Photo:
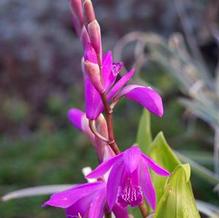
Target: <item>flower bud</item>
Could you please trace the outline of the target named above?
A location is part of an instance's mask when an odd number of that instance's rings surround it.
[[[102,85],[100,71],[98,64],[93,63],[89,61],[84,61],[84,67],[85,71],[88,75],[92,83],[98,92],[103,93],[104,89]]]
[[[101,113],[97,119],[96,122],[96,127],[98,132],[103,136],[107,138],[108,138],[108,129],[106,120],[102,113]]]
[[[94,20],[96,19],[95,16],[95,14],[93,6],[91,0],[85,0],[83,4],[85,19],[85,23],[88,24]]]
[[[91,43],[98,56],[101,57],[102,55],[102,49],[101,36],[101,32],[99,24],[97,21],[98,20],[94,20],[88,24],[88,35],[89,33]]]
[[[84,20],[83,19],[83,12],[82,1],[80,0],[69,0],[71,11],[72,11],[73,19],[74,26],[78,35],[80,36],[80,34],[83,24]]]
[[[97,137],[95,138],[96,142],[96,150],[100,161],[102,162],[107,160],[115,156],[115,154],[107,143]],[[99,133],[103,136],[107,138],[108,138],[108,130],[106,121],[103,115],[104,114],[100,114],[96,121],[96,128]]]
[[[80,37],[80,40],[82,44],[84,51],[87,47],[91,42],[90,43],[90,38],[86,29],[85,26],[83,26]]]

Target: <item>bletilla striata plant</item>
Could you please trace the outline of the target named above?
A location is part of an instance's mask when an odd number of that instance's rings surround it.
[[[135,84],[126,85],[133,76],[136,70],[132,69],[120,77],[120,72],[123,66],[122,62],[114,62],[111,51],[104,53],[102,49],[101,34],[101,30],[96,18],[91,0],[85,0],[82,4],[82,0],[70,0],[74,26],[79,37],[83,48],[82,67],[84,78],[85,100],[85,112],[75,108],[71,108],[68,112],[68,118],[73,125],[78,128],[88,136],[97,153],[100,165],[87,176],[88,179],[92,178],[96,180],[89,183],[76,185],[64,191],[53,194],[50,199],[43,205],[64,208],[68,218],[76,217],[91,218],[102,218],[103,216],[110,217],[112,212],[117,218],[123,218],[128,217],[128,206],[135,207],[139,207],[143,218],[147,216],[147,211],[145,205],[145,200],[153,211],[156,207],[156,194],[150,173],[150,169],[160,176],[168,176],[171,174],[141,151],[137,145],[133,145],[125,151],[121,152],[114,137],[112,116],[114,107],[123,97],[139,104],[152,113],[160,117],[163,115],[163,107],[162,100],[159,94],[150,87]]]

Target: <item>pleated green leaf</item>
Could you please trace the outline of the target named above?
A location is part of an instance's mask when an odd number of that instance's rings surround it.
[[[152,143],[150,147],[150,149],[149,154],[151,158],[170,172],[172,173],[176,167],[180,164],[181,164],[179,160],[170,147],[167,142],[162,132],[160,132],[156,137]],[[156,189],[157,195],[157,199],[159,200],[164,191],[164,187],[168,177],[164,177],[158,176],[154,173],[152,173],[152,178]]]
[[[139,124],[137,135],[137,143],[145,153],[147,153],[149,149],[149,146],[152,142],[151,125],[151,121],[150,114],[147,110],[143,110],[143,111]]]
[[[200,218],[200,216],[196,207],[195,200],[193,195],[191,186],[190,181],[190,166],[187,164],[183,164],[185,165],[179,164],[176,168],[172,174],[169,178],[165,187],[165,190],[159,202],[155,213],[154,218]]]
[[[152,172],[152,177],[154,185],[156,190],[157,198],[157,202],[158,206],[155,212],[154,218],[201,218],[196,207],[195,201],[192,190],[190,180],[190,167],[188,164],[182,165],[180,161],[176,155],[168,144],[162,132],[157,135],[153,141],[152,140],[151,128],[150,119],[150,112],[144,111],[140,120],[139,127],[137,135],[137,143],[145,153],[146,153],[155,161],[160,165],[167,169],[171,173],[171,177],[163,177],[159,176]],[[131,212],[134,214],[139,211],[132,210]]]

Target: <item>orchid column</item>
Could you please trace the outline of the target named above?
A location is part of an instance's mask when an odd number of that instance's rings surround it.
[[[96,18],[91,0],[80,1],[82,0],[70,0],[70,4],[72,11],[74,26],[82,44],[84,53],[82,59],[82,69],[84,77],[85,97],[85,113],[80,110],[75,108],[71,108],[68,113],[68,117],[71,123],[82,131],[88,136],[96,151],[100,165],[86,177],[89,179],[95,179],[91,183],[81,184],[75,186],[63,192],[54,194],[45,204],[46,205],[65,208],[67,217],[100,218],[104,216],[109,217],[112,211],[116,217],[121,218],[128,217],[128,206],[135,207],[139,207],[143,218],[147,216],[147,212],[143,206],[145,200],[154,211],[156,207],[156,193],[151,178],[149,169],[162,176],[168,176],[169,172],[157,164],[147,156],[143,154],[136,144],[125,151],[121,152],[116,142],[113,129],[113,121],[112,116],[114,107],[123,97],[139,104],[154,114],[160,117],[163,115],[163,109],[162,100],[159,94],[150,87],[145,87],[137,84],[131,85],[127,84],[134,75],[134,68],[120,77],[119,75],[124,63],[113,61],[111,50],[105,53],[102,51],[101,30]]]

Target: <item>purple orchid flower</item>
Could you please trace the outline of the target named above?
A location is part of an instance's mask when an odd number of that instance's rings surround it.
[[[162,100],[159,94],[154,90],[150,87],[146,87],[139,85],[126,85],[129,81],[134,75],[135,71],[133,69],[124,75],[116,82],[119,73],[124,64],[120,63],[114,63],[113,61],[112,54],[109,50],[103,58],[102,67],[102,72],[101,79],[98,79],[98,81],[102,81],[102,84],[101,84],[109,102],[114,100],[119,99],[124,96],[129,100],[135,101],[151,112],[160,117],[163,115],[163,107]],[[94,80],[91,81],[89,74],[85,72],[85,90],[86,110],[86,114],[89,119],[96,119],[103,110],[103,105],[101,100],[100,91],[96,87],[100,87],[100,84],[94,84]],[[97,57],[95,52],[91,45],[88,45],[85,51],[84,59],[93,63],[97,64]]]
[[[48,206],[57,207],[65,209],[67,218],[75,218],[79,217],[88,218],[103,218],[105,211],[110,212],[108,205],[107,207],[106,194],[106,183],[103,181],[97,181],[99,182],[88,183],[76,185],[71,188],[61,192],[53,194],[48,201],[44,203],[44,206]],[[118,205],[116,205],[111,209],[117,218],[128,218],[128,211]]]
[[[154,209],[156,208],[156,198],[155,189],[152,182],[149,170],[150,167],[156,174],[163,176],[168,176],[171,174],[156,163],[150,158],[143,153],[141,151],[138,146],[135,145],[130,148],[116,156],[101,164],[97,168],[87,175],[87,178],[98,178],[103,176],[106,172],[110,170],[108,179],[107,184],[107,200],[110,209],[117,203],[123,207],[125,207],[128,205],[134,207],[141,204],[144,198],[145,197],[149,205]]]

